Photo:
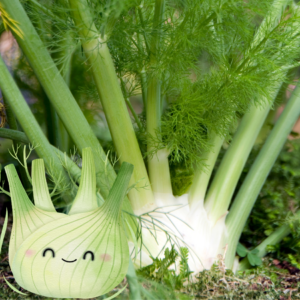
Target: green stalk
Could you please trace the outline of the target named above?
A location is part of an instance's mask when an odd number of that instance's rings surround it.
[[[147,82],[146,73],[144,67],[142,67],[142,69],[139,73],[139,75],[141,83],[141,88],[143,104],[143,112],[146,113],[147,101]],[[136,18],[136,23],[138,27],[138,19],[140,20],[141,26],[144,30],[144,21],[141,9],[142,8],[138,7],[135,12]],[[142,52],[144,47],[139,33],[137,33],[137,48],[138,48],[140,52]],[[145,32],[143,29],[144,35],[142,33],[146,49],[147,52],[150,53],[149,47],[145,33]]]
[[[5,106],[5,110],[7,118],[7,122],[10,128],[10,129],[18,131],[18,125],[15,117],[12,110],[11,109],[5,98],[4,94],[3,97],[3,102]],[[19,172],[22,182],[23,185],[26,190],[30,188],[31,188],[31,184],[27,176],[26,171],[19,163],[19,169],[18,167]],[[18,151],[17,155],[20,161],[22,161],[23,160],[22,151]],[[18,145],[19,144],[15,141],[13,141],[14,150],[15,149],[17,149]]]
[[[200,202],[204,203],[204,200],[208,184],[217,159],[219,153],[225,138],[219,136],[212,132],[209,136],[209,142],[214,146],[210,150],[204,153],[201,157],[205,162],[207,166],[205,169],[203,167],[197,168],[193,178],[193,182],[190,188],[189,193],[189,204],[191,208],[195,205]]]
[[[43,91],[43,95],[44,109],[44,114],[47,131],[47,135],[49,142],[53,145],[57,147],[59,147],[60,142],[59,131],[58,120],[58,116],[47,96]]]
[[[137,123],[139,130],[142,131],[143,129],[142,125],[133,107],[127,94],[126,87],[123,79],[121,79],[121,85],[122,91],[124,95],[124,99],[128,107],[134,118],[136,123]]]
[[[169,153],[167,149],[160,150],[156,153],[153,140],[159,134],[161,126],[161,117],[162,113],[161,109],[162,105],[161,88],[161,81],[158,75],[152,76],[148,75],[147,78],[148,82],[147,91],[147,105],[146,109],[147,129],[148,140],[147,145],[147,150],[149,154],[148,159],[148,169],[151,183],[154,193],[167,193],[171,195],[172,191],[168,157]],[[150,64],[154,66],[157,62],[156,56],[160,47],[161,39],[161,27],[164,16],[164,10],[165,0],[156,0],[155,5],[153,24],[152,38],[150,46]]]
[[[71,63],[75,48],[70,47],[70,43],[72,46],[72,37],[69,31],[63,32],[63,39],[56,41],[55,48],[52,56],[54,60],[57,64],[57,67],[59,70],[68,87],[70,87],[71,73]],[[70,148],[70,138],[68,133],[62,122],[55,111],[57,122],[57,128],[56,143],[57,147],[63,151],[68,152]],[[58,30],[55,25],[53,28],[53,39],[59,34]],[[59,0],[54,1],[54,5],[58,5]],[[57,15],[61,18],[63,18],[62,12]]]
[[[13,140],[15,142],[23,143],[25,144],[29,144],[30,142],[26,135],[22,132],[17,130],[2,128],[0,128],[0,136],[1,138],[5,138]]]
[[[42,94],[41,98],[42,98],[44,106],[44,112],[46,128],[47,133],[47,137],[50,143],[51,144],[57,147],[59,147],[60,141],[59,122],[58,124],[59,119],[57,114],[55,110],[48,97],[43,88],[41,88]],[[38,14],[33,24],[40,32],[42,32],[46,29],[44,29],[45,25],[43,21],[42,16],[41,14]],[[44,45],[45,43],[46,38],[44,35],[40,35],[41,40]]]
[[[78,28],[80,37],[82,38],[82,45],[93,75],[94,80],[98,91],[113,140],[121,162],[131,162],[134,166],[134,172],[129,185],[136,184],[136,188],[129,191],[129,197],[134,211],[138,211],[147,204],[153,203],[153,196],[147,172],[137,140],[124,99],[112,59],[105,38],[101,38],[93,22],[86,0],[69,0],[70,7],[72,11],[73,20]]]
[[[62,177],[62,182],[59,183],[59,186],[62,190],[62,187],[69,184],[69,180],[67,175],[64,169],[61,165],[58,159],[41,129],[29,108],[26,102],[13,79],[10,74],[4,62],[0,56],[0,86],[2,91],[5,96],[8,103],[13,112],[19,121],[23,129],[31,143],[36,146],[36,151],[40,157],[44,158],[47,168],[53,170],[56,179],[57,178]]]
[[[225,263],[228,268],[232,267],[236,250],[237,244],[243,229],[259,193],[263,185],[289,134],[300,113],[300,85],[298,84],[284,110],[267,139],[259,154],[251,168],[237,195],[226,220],[226,224],[228,229],[228,248]]]
[[[205,202],[205,207],[212,221],[216,222],[222,215],[226,214],[233,194],[248,157],[267,116],[271,105],[265,98],[265,103],[263,107],[257,107],[253,105],[251,109],[244,116],[233,139],[231,144],[226,153],[221,163],[210,187]],[[276,98],[277,91],[274,93],[272,98]]]
[[[291,232],[290,226],[288,224],[284,225],[283,225],[277,229],[269,236],[258,246],[255,248],[259,251],[256,255],[261,258],[265,256],[267,254],[267,250],[266,249],[268,245],[276,245],[280,242],[281,242],[284,237],[288,236]],[[247,257],[246,257],[240,262],[239,266],[239,270],[243,271],[244,270],[251,268],[251,266],[249,262]]]
[[[18,131],[19,130],[17,122],[12,110],[11,109],[9,105],[6,100],[5,96],[3,94],[2,96],[4,105],[7,119],[7,123],[8,123],[10,129]],[[13,145],[16,146],[18,145]]]
[[[147,82],[145,70],[142,70],[140,73],[141,84],[142,94],[143,105],[143,109],[146,113],[147,101]]]
[[[23,33],[23,39],[15,35],[19,45],[26,56],[38,79],[42,85],[51,102],[79,150],[81,152],[83,148],[91,147],[95,158],[95,164],[97,176],[97,186],[101,188],[101,193],[106,198],[113,183],[116,176],[111,164],[107,163],[106,156],[103,150],[69,89],[50,56],[25,12],[22,6],[18,0],[0,0],[5,11],[9,14],[11,18],[19,21],[19,26]],[[104,172],[106,176],[102,176]]]

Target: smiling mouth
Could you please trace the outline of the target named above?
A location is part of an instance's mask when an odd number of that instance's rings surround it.
[[[78,259],[72,260],[74,261],[69,261],[62,259],[64,262],[71,263],[76,261]]]

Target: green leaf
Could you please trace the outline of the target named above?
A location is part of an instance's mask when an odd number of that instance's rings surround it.
[[[250,251],[252,254],[256,255],[260,252],[259,251],[258,249],[254,249]]]
[[[237,250],[237,254],[241,257],[245,257],[247,255],[248,251],[241,243],[238,243]]]
[[[262,261],[260,257],[259,257],[251,251],[251,252],[248,253],[247,257],[251,266],[258,266],[262,264]]]

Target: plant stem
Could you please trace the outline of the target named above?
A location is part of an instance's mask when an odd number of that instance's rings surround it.
[[[124,99],[134,118],[138,126],[140,131],[144,130],[143,129],[142,125],[138,117],[138,116],[134,110],[134,109],[127,94],[126,87],[123,79],[121,77],[121,83],[122,91],[124,95]]]
[[[24,143],[25,144],[29,144],[30,142],[26,135],[22,132],[17,130],[2,128],[0,128],[0,136],[1,138],[5,138],[10,139],[16,142]]]
[[[140,20],[141,26],[143,30],[143,36],[145,44],[146,49],[149,54],[150,52],[150,47],[148,41],[148,39],[145,32],[145,27],[143,14],[141,8],[142,7],[138,7],[138,15]]]
[[[290,225],[286,224],[284,225],[283,225],[277,229],[269,236],[258,246],[254,249],[260,250],[259,251],[256,255],[261,258],[265,256],[267,254],[267,250],[266,249],[268,245],[276,245],[285,237],[291,233]],[[249,262],[247,257],[246,257],[240,262],[239,266],[239,270],[245,270],[251,268],[251,266]]]
[[[169,165],[168,157],[169,153],[167,149],[158,150],[157,153],[153,141],[159,134],[161,126],[161,106],[162,101],[161,94],[161,81],[158,75],[152,75],[148,74],[147,78],[148,82],[147,91],[147,105],[146,109],[147,129],[148,140],[147,145],[147,150],[149,154],[148,159],[148,169],[152,188],[155,193],[165,193],[172,194]],[[157,62],[157,57],[160,46],[161,38],[161,27],[164,16],[164,10],[165,0],[155,0],[155,9],[154,13],[152,37],[150,47],[150,64],[154,66]]]
[[[42,86],[41,88],[41,96],[44,106],[44,112],[46,128],[47,135],[46,135],[50,143],[51,144],[59,148],[60,140],[59,123],[59,119],[57,114],[47,95],[44,90]],[[36,19],[35,20],[34,24],[36,28],[37,28],[39,32],[43,32],[45,25],[43,21],[42,16],[44,14],[38,14]],[[46,37],[44,35],[40,35],[41,40],[44,45],[46,41]]]
[[[2,97],[5,109],[7,119],[7,123],[8,123],[10,129],[17,131],[19,130],[17,122],[12,110],[11,109],[9,105],[6,100],[6,98],[3,94]],[[16,144],[15,146],[17,146]]]
[[[63,38],[57,41],[52,56],[57,65],[57,67],[59,70],[68,87],[70,87],[72,59],[75,49],[75,47],[70,47],[73,43],[72,38],[70,31],[62,32]],[[55,111],[57,122],[57,138],[56,142],[57,147],[63,151],[68,152],[70,147],[70,138],[68,133],[62,122]],[[54,39],[61,34],[57,28],[57,26],[53,26],[53,39]],[[61,12],[57,14],[60,18],[64,18]],[[60,0],[55,0],[54,5],[58,5]]]
[[[205,207],[212,221],[215,222],[223,215],[227,212],[231,199],[245,164],[267,115],[270,109],[271,103],[270,105],[265,98],[263,107],[257,107],[253,105],[251,109],[244,116],[225,155],[209,189],[205,202]],[[277,91],[273,96],[275,96],[271,98],[275,98]]]
[[[226,224],[228,229],[228,249],[226,259],[226,266],[230,269],[233,263],[237,245],[239,239],[247,219],[252,209],[258,195],[265,181],[289,134],[300,113],[300,86],[299,83],[293,93],[284,110],[267,139],[259,154],[251,168],[234,201],[226,220]]]
[[[44,114],[47,131],[47,136],[50,143],[51,144],[57,147],[59,147],[60,141],[59,131],[58,122],[58,116],[47,96],[43,90],[42,95],[44,96],[42,96],[44,104]]]
[[[147,100],[147,82],[146,73],[144,68],[142,65],[142,69],[139,73],[139,75],[141,83],[141,87],[143,104],[143,110],[146,114]],[[138,7],[135,14],[136,16],[136,22],[138,27],[138,20],[137,16],[138,14],[140,20],[142,31],[143,29],[143,36],[146,49],[147,53],[149,54],[150,52],[149,47],[145,33],[144,28],[144,22],[142,12],[140,7]],[[139,33],[137,33],[137,48],[138,48],[140,52],[142,52],[144,47]]]
[[[141,130],[142,132],[143,128],[142,125],[130,101],[129,98],[128,99],[126,96],[125,101],[132,114],[134,118],[136,123],[137,123],[139,130]]]
[[[100,38],[100,34],[98,33],[89,10],[86,0],[68,0],[72,10],[72,14],[74,21],[78,28],[80,37],[82,38],[82,44],[85,54],[90,65],[93,76],[102,104],[112,137],[115,146],[121,162],[128,162],[134,164],[134,172],[129,185],[136,184],[136,189],[132,189],[129,193],[129,197],[134,211],[138,211],[147,204],[153,203],[153,196],[148,176],[144,162],[130,118],[114,66],[106,41]]]
[[[53,169],[55,173],[56,178],[62,177],[62,182],[59,186],[61,189],[64,184],[64,186],[69,184],[69,179],[64,169],[61,165],[58,159],[41,129],[29,108],[26,102],[14,81],[6,67],[4,62],[0,56],[0,86],[5,97],[10,107],[18,119],[23,129],[31,143],[36,146],[36,151],[40,157],[44,158],[46,165],[48,169]]]
[[[113,183],[116,175],[111,164],[107,160],[104,152],[73,96],[50,56],[25,12],[22,6],[18,0],[1,0],[1,4],[12,19],[17,20],[24,35],[23,40],[15,34],[15,37],[31,65],[38,79],[42,85],[51,102],[68,131],[80,152],[84,148],[91,147],[95,158],[95,162],[97,177],[97,184],[101,189],[101,193],[106,198]],[[23,123],[27,119],[24,117]]]
[[[4,94],[3,97],[3,102],[4,102],[7,119],[8,124],[10,128],[10,129],[14,130],[18,132],[18,125],[15,117],[12,110],[11,109],[5,98]],[[29,180],[28,179],[25,169],[19,164],[19,166],[18,168],[22,183],[25,189],[26,190],[30,188],[31,188],[31,184]],[[20,161],[22,161],[23,160],[22,155],[22,151],[18,151],[17,155]],[[18,148],[18,143],[15,141],[13,141],[14,150]]]
[[[143,69],[140,73],[141,86],[142,92],[143,108],[143,109],[146,113],[147,101],[147,80],[145,70]]]
[[[204,203],[204,200],[207,189],[208,184],[217,159],[219,153],[225,138],[219,136],[212,132],[209,136],[209,140],[208,142],[212,144],[213,148],[206,152],[201,156],[207,165],[207,168],[202,167],[200,168],[196,168],[192,184],[189,191],[189,203],[191,210],[194,205],[200,202]]]

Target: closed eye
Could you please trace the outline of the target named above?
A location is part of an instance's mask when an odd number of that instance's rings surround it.
[[[86,259],[87,254],[90,254],[91,256],[91,260],[94,261],[94,256],[93,252],[89,251],[86,251],[84,254],[83,259]]]
[[[55,253],[53,249],[49,248],[47,248],[43,251],[43,255],[41,256],[45,257],[47,251],[53,252],[52,253],[52,257],[54,258],[55,257]]]

